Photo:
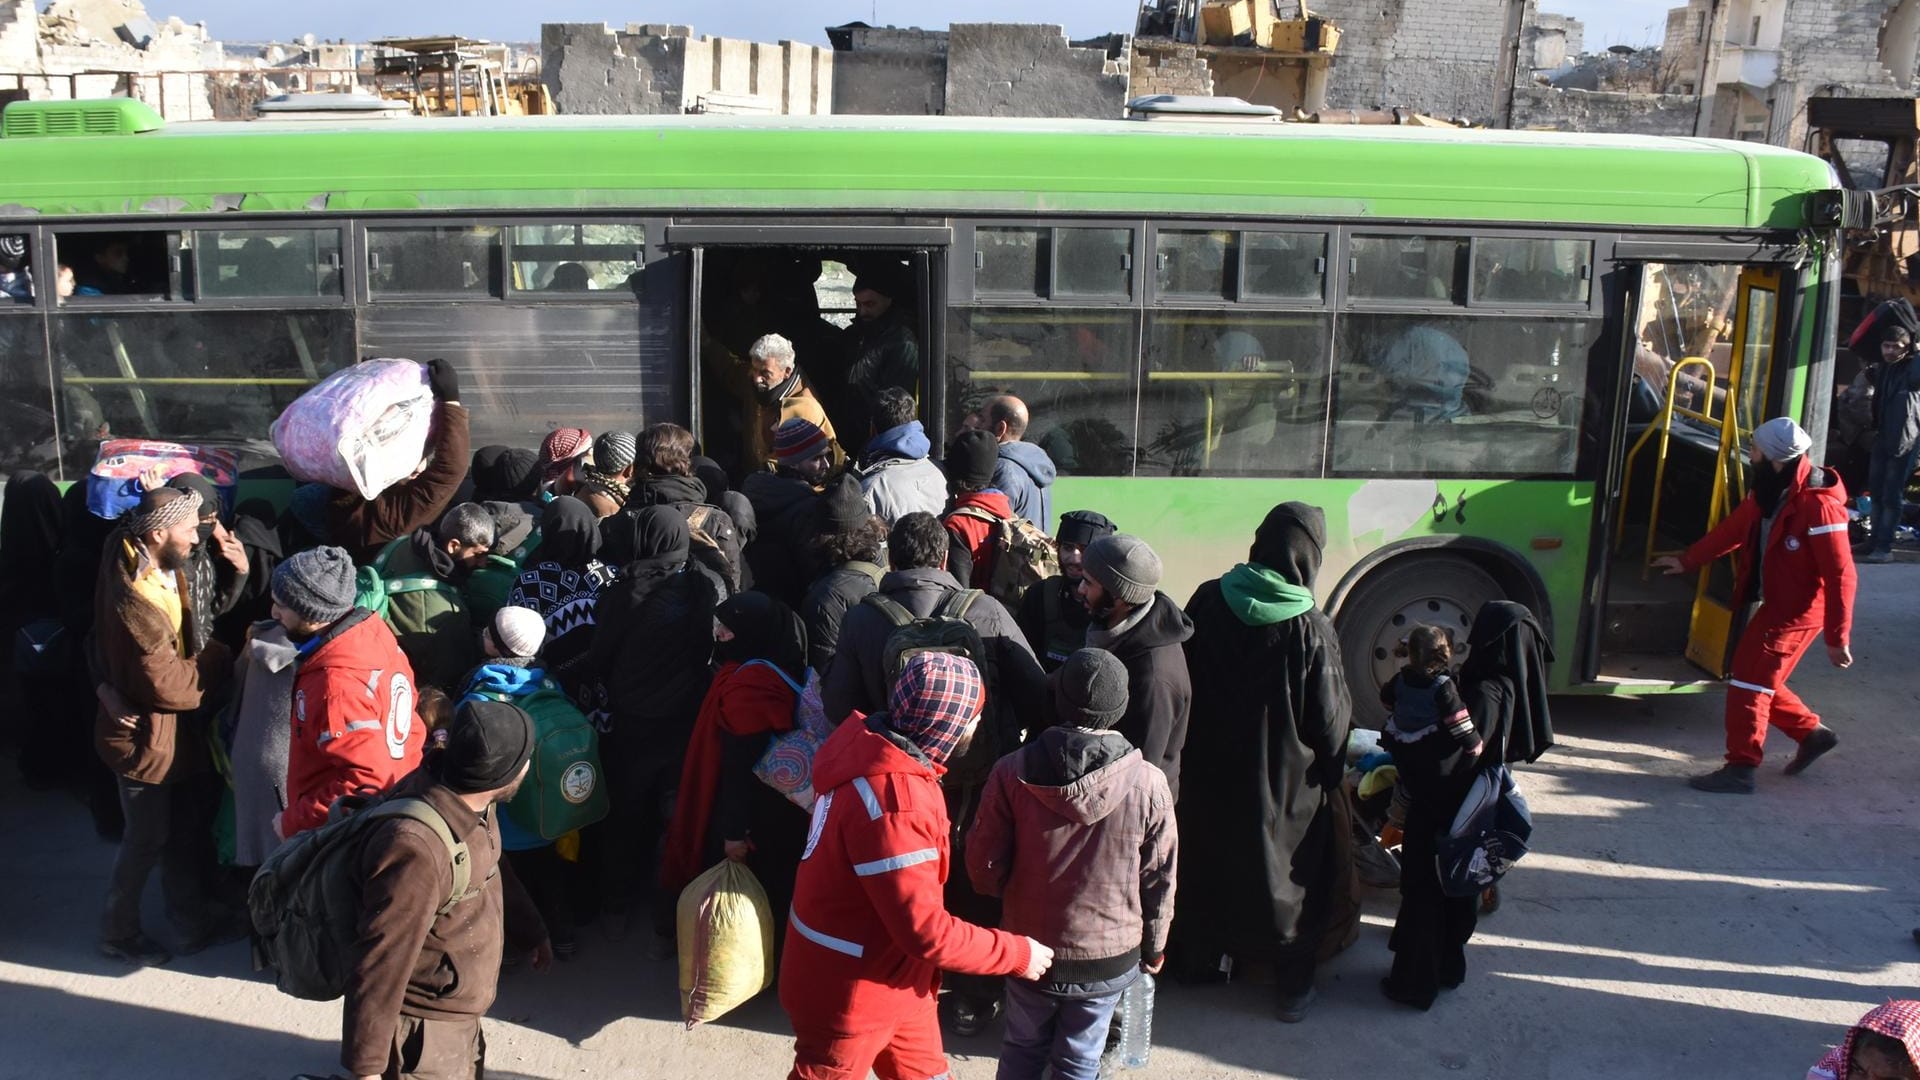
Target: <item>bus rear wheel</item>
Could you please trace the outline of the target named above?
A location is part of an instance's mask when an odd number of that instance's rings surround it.
[[[1349,691],[1355,704],[1355,725],[1377,729],[1385,723],[1384,709],[1378,704],[1379,688],[1396,673],[1404,661],[1394,651],[1411,629],[1422,624],[1450,630],[1458,647],[1463,647],[1474,616],[1485,602],[1506,598],[1504,590],[1491,574],[1467,559],[1449,555],[1426,555],[1400,558],[1363,580],[1339,613],[1337,625]]]

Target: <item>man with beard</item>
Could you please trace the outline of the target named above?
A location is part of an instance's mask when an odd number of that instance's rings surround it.
[[[756,340],[748,351],[748,364],[754,399],[747,429],[747,444],[743,461],[751,469],[770,467],[774,462],[774,430],[789,419],[802,418],[819,427],[827,436],[833,463],[839,462],[841,454],[834,427],[811,386],[797,364],[794,346],[787,338],[777,334],[768,334]]]
[[[1182,645],[1193,635],[1193,624],[1172,599],[1157,590],[1163,567],[1157,554],[1140,538],[1118,533],[1097,540],[1085,551],[1080,597],[1091,617],[1085,645],[1110,652],[1127,672],[1128,705],[1113,729],[1141,751],[1146,761],[1161,770],[1176,801],[1180,792],[1181,756],[1186,739],[1193,693]]]
[[[181,730],[182,715],[194,712],[231,669],[231,652],[214,641],[189,659],[187,560],[198,535],[199,495],[163,486],[146,493],[107,542],[98,573],[94,615],[94,665],[105,699],[117,704],[97,711],[94,731],[96,751],[116,776],[125,829],[110,879],[99,945],[102,955],[140,965],[167,963],[171,954],[141,930],[140,899],[150,872],[159,864],[169,920],[184,937],[188,954],[244,934],[244,928],[208,902],[207,886],[213,863],[209,832],[214,808],[197,782],[211,773],[204,731]]]
[[[857,319],[842,332],[842,365],[833,381],[835,392],[830,395],[841,430],[861,446],[848,447],[857,454],[863,449],[866,433],[872,429],[877,393],[890,385],[917,394],[920,371],[919,346],[912,327],[895,301],[910,291],[910,282],[903,280],[906,268],[897,266],[877,267],[861,274],[853,288]]]
[[[383,793],[420,763],[426,727],[415,714],[417,695],[411,665],[384,621],[355,604],[355,569],[345,550],[329,546],[298,553],[278,566],[273,579],[274,614],[297,647],[285,810],[280,814],[279,833],[284,839],[326,823],[332,802],[342,796]]]
[[[1345,848],[1337,843],[1333,799],[1340,797],[1352,705],[1331,620],[1316,609],[1312,590],[1325,548],[1324,514],[1318,508],[1291,501],[1274,507],[1257,530],[1248,561],[1198,588],[1186,609],[1195,629],[1185,648],[1194,693],[1183,768],[1206,783],[1189,787],[1177,810],[1183,848],[1179,882],[1182,909],[1175,925],[1176,975],[1190,981],[1220,980],[1236,960],[1261,959],[1274,963],[1279,1020],[1299,1023],[1312,1003],[1317,948],[1334,900],[1352,872]]]
[[[434,686],[450,692],[457,690],[461,679],[480,659],[473,618],[462,588],[474,572],[486,563],[495,537],[494,516],[479,503],[463,503],[451,509],[435,527],[417,529],[411,536],[392,542],[372,566],[383,580],[388,597],[385,617],[421,686]]]
[[[1836,473],[1812,465],[1806,457],[1812,438],[1790,418],[1768,420],[1753,432],[1750,456],[1754,469],[1753,490],[1727,518],[1679,556],[1664,556],[1654,563],[1668,574],[1696,573],[1729,552],[1740,552],[1733,593],[1735,610],[1759,602],[1732,653],[1726,703],[1726,765],[1688,780],[1695,789],[1712,793],[1752,794],[1769,724],[1781,730],[1799,747],[1783,772],[1795,776],[1837,745],[1837,736],[1785,683],[1814,640],[1823,637],[1830,663],[1843,670],[1853,663],[1849,640],[1856,573],[1848,543],[1846,493]]]
[[[1096,511],[1078,510],[1063,513],[1055,540],[1061,573],[1037,584],[1026,592],[1017,615],[1018,623],[1045,671],[1050,673],[1064,663],[1067,657],[1085,645],[1090,617],[1078,591],[1083,575],[1085,549],[1102,537],[1114,535],[1118,527],[1109,519]]]
[[[355,1080],[476,1080],[484,1074],[485,1043],[479,1022],[495,998],[508,927],[524,928],[516,947],[529,953],[533,968],[545,971],[553,957],[539,913],[502,859],[497,806],[515,797],[530,767],[536,729],[528,714],[510,702],[468,701],[458,706],[443,746],[395,790],[394,798],[419,798],[440,815],[456,843],[464,845],[470,862],[468,892],[447,905],[451,867],[448,847],[425,822],[396,815],[372,827],[364,838],[358,860],[362,883],[359,934],[344,1000],[340,1063]]]

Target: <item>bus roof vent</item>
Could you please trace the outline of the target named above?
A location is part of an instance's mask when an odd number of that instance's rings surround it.
[[[1272,106],[1253,104],[1239,97],[1224,97],[1162,94],[1136,98],[1127,104],[1129,119],[1148,121],[1240,121],[1281,120],[1282,110]]]
[[[18,101],[8,104],[0,115],[0,138],[24,138],[139,134],[164,127],[164,119],[145,103],[128,98],[67,101]]]

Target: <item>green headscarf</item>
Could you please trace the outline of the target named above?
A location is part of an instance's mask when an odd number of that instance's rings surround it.
[[[1249,562],[1236,565],[1221,578],[1221,591],[1230,609],[1245,624],[1251,626],[1272,625],[1298,617],[1313,609],[1315,602],[1311,589],[1294,584],[1276,570],[1261,564]]]

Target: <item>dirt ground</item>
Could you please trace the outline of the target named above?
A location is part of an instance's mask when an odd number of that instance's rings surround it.
[[[1560,746],[1521,776],[1536,815],[1535,852],[1507,879],[1505,908],[1484,921],[1469,950],[1470,979],[1425,1015],[1389,1004],[1378,993],[1395,896],[1374,893],[1359,942],[1322,972],[1320,1004],[1304,1024],[1286,1027],[1271,1019],[1269,987],[1240,983],[1209,989],[1161,988],[1151,1075],[1173,1078],[1266,1076],[1310,1078],[1799,1078],[1857,1016],[1890,996],[1915,996],[1920,954],[1908,931],[1920,922],[1920,882],[1914,816],[1920,682],[1910,682],[1920,569],[1910,565],[1863,567],[1853,670],[1836,672],[1815,649],[1794,684],[1842,735],[1841,747],[1802,778],[1777,775],[1789,745],[1777,736],[1756,797],[1700,796],[1681,779],[1719,756],[1721,696],[1556,701]],[[248,973],[245,946],[231,946],[156,969],[132,971],[97,957],[92,939],[113,849],[93,836],[84,809],[67,796],[26,792],[9,778],[0,789],[0,862],[11,881],[0,892],[0,1077],[278,1078],[335,1067],[340,1005],[292,1001]],[[641,934],[615,947],[586,930],[579,959],[547,974],[510,973],[486,1026],[490,1078],[781,1077],[790,1059],[785,1019],[769,993],[715,1026],[681,1030],[672,962],[645,960]],[[948,1040],[957,1080],[992,1077],[998,1030],[973,1040]],[[157,897],[150,897],[149,926],[160,926]]]

